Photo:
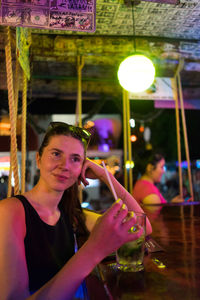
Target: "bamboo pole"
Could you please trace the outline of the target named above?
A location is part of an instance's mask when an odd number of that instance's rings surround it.
[[[23,72],[23,86],[22,105],[22,118],[21,139],[21,191],[22,195],[25,191],[26,175],[26,128],[27,110],[27,78],[25,72]]]
[[[77,60],[77,70],[78,80],[77,95],[76,112],[76,125],[79,125],[77,126],[82,127],[82,70],[84,66],[84,57],[78,55]]]
[[[126,120],[127,122],[127,136],[128,152],[128,158],[130,163],[129,174],[129,187],[128,191],[132,194],[133,185],[132,166],[132,150],[130,137],[131,135],[130,124],[129,119],[130,121],[130,103],[128,95],[128,93],[126,90],[126,100],[127,116]]]
[[[77,57],[77,73],[78,79],[77,94],[76,111],[76,119],[75,124],[79,126],[80,127],[82,127],[82,69],[84,66],[84,57],[83,57],[79,55]],[[82,204],[83,198],[82,189],[80,185],[79,190],[79,199]]]
[[[175,76],[174,80],[174,84],[175,94],[174,93],[175,101],[175,108],[176,124],[177,142],[177,147],[178,161],[178,165],[179,183],[179,192],[181,197],[183,198],[183,183],[182,174],[181,157],[181,143],[180,130],[180,126],[179,109],[178,96],[177,83],[177,79]]]
[[[192,183],[191,168],[190,161],[189,148],[188,144],[187,129],[185,117],[184,105],[183,100],[182,87],[181,83],[180,74],[177,75],[178,81],[178,82],[180,98],[181,112],[183,125],[184,141],[185,144],[186,156],[188,167],[188,175],[190,191],[192,199],[194,200],[193,188]]]
[[[126,165],[127,161],[127,122],[126,105],[126,92],[123,88],[123,134],[124,150],[124,186],[128,191],[128,177]]]

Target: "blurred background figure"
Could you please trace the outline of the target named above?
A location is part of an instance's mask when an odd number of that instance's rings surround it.
[[[34,187],[37,183],[39,179],[40,175],[40,171],[41,170],[37,169],[35,175],[34,176],[33,185]]]
[[[193,176],[194,188],[194,193],[195,197],[194,197],[196,201],[200,201],[200,169],[196,169]]]
[[[106,184],[102,182],[100,182],[100,211],[104,212],[106,210],[113,204],[115,200],[114,201],[113,195]],[[120,170],[120,160],[118,156],[112,155],[113,156],[109,156],[106,161],[106,167],[110,173],[114,175],[116,179],[116,174],[118,174]]]
[[[165,160],[163,155],[158,153],[154,153],[151,151],[146,151],[140,155],[137,164],[137,168],[140,173],[140,178],[136,182],[133,188],[133,196],[137,201],[138,203],[143,204],[158,204],[167,203],[167,200],[163,196],[156,185],[160,183],[162,176],[165,171]],[[180,197],[180,195],[176,195],[175,197],[170,200],[170,202],[182,202],[185,200]]]
[[[168,177],[164,175],[166,175],[167,171],[166,170],[163,176],[163,183],[161,179],[161,183],[159,185],[159,189],[164,197],[168,202],[173,198],[179,194],[179,179],[178,168],[174,168],[176,169],[172,171],[169,171],[169,173]]]
[[[25,185],[25,191],[29,191],[33,187],[31,183],[31,172],[28,168],[26,171],[26,177],[25,175],[26,180]]]
[[[4,175],[0,178],[0,200],[1,200],[7,197],[8,187],[8,176]]]

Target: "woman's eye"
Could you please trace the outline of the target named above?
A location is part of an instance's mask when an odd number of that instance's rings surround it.
[[[81,160],[81,158],[79,157],[72,157],[72,161],[75,162],[80,162]]]
[[[54,151],[53,153],[52,151],[52,156],[56,158],[60,157],[60,153],[56,151]]]

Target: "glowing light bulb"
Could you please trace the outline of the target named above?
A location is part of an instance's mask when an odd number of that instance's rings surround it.
[[[133,161],[126,161],[125,165],[126,169],[134,168],[134,164],[135,165]]]
[[[128,57],[123,61],[121,63],[118,70],[118,77],[120,85],[126,90],[130,92],[136,93],[141,92],[145,90],[151,86],[154,80],[155,74],[155,68],[151,60],[145,56],[140,54],[136,54]]]
[[[135,120],[134,119],[130,119],[129,121],[131,128],[134,128],[135,126]]]
[[[130,138],[131,142],[133,142],[137,141],[137,136],[135,135],[131,135]]]

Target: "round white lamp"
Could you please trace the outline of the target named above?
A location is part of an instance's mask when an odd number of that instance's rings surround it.
[[[138,93],[144,91],[149,88],[152,84],[154,80],[155,76],[155,68],[151,60],[145,56],[141,54],[136,54],[128,57],[124,60],[121,63],[118,70],[118,77],[120,85],[126,90],[133,93]]]

